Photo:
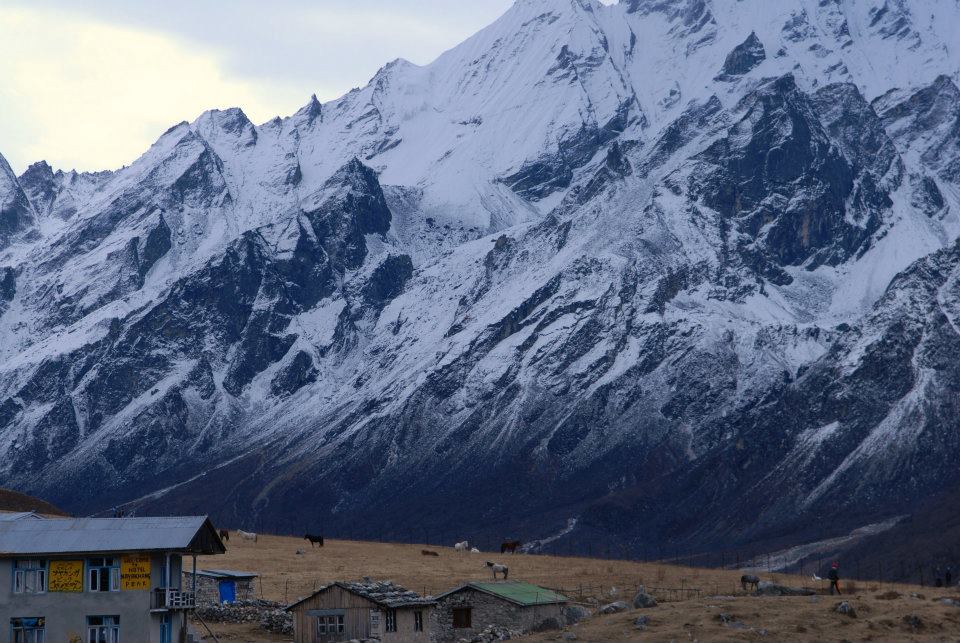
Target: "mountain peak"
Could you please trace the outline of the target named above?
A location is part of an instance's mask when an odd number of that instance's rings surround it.
[[[311,95],[311,96],[307,104],[300,108],[293,116],[298,120],[305,120],[308,125],[312,124],[315,120],[320,119],[322,120],[323,108],[315,93]]]

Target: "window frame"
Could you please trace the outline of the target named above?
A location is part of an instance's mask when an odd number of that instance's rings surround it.
[[[384,629],[385,633],[395,633],[399,630],[397,628],[398,622],[397,613],[397,609],[385,609],[384,625]]]
[[[45,643],[45,617],[11,617],[9,620],[10,641],[17,643]],[[33,620],[37,621],[37,626],[28,628],[23,625],[23,620]],[[30,638],[26,638],[29,633]],[[20,635],[18,639],[18,631]]]
[[[120,617],[117,615],[97,615],[95,616],[87,616],[87,643],[101,643],[102,640],[108,643],[121,643]],[[102,630],[104,638],[99,638]]]
[[[48,559],[39,559],[27,558],[25,559],[15,559],[13,564],[12,583],[12,594],[45,594],[47,590],[49,574],[48,573]],[[29,590],[27,586],[27,577],[34,577],[34,590]],[[20,564],[30,564],[35,563],[35,565],[21,567]],[[39,580],[40,590],[36,589]]]
[[[453,629],[472,629],[472,607],[466,606],[452,607],[452,625]],[[459,619],[460,623],[458,626],[457,614],[466,615],[465,624],[463,618]]]
[[[334,614],[332,615],[324,615],[316,616],[317,631],[317,635],[345,633],[345,618],[344,614]]]
[[[86,591],[99,593],[114,592],[119,592],[121,588],[120,559],[117,557],[108,557],[87,558],[86,562]],[[107,577],[107,581],[108,585],[107,589],[101,589],[101,584],[104,570],[109,570]],[[97,580],[97,588],[94,588],[94,576]],[[112,561],[108,565],[107,561]],[[94,561],[102,561],[98,563]]]

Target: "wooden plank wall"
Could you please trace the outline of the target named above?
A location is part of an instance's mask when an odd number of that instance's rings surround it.
[[[376,608],[375,604],[368,600],[346,591],[339,587],[333,586],[301,603],[294,611],[295,637],[296,643],[327,643],[327,638],[318,638],[315,617],[308,615],[308,610],[341,609],[345,611],[345,633],[332,636],[329,640],[339,641],[355,638],[360,639],[369,638],[370,621],[369,610]]]

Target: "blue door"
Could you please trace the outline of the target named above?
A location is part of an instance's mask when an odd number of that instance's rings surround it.
[[[160,643],[172,643],[172,620],[170,614],[165,614],[161,616],[160,633]]]
[[[236,594],[235,581],[221,580],[219,583],[219,597],[221,603],[234,603],[236,599]]]

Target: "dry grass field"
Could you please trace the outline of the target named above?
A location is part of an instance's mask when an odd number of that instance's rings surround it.
[[[198,567],[251,571],[260,574],[256,592],[266,599],[291,602],[330,582],[363,578],[390,579],[421,593],[436,594],[464,581],[490,579],[484,560],[503,562],[510,567],[510,577],[565,591],[573,600],[594,601],[631,600],[636,585],[643,584],[662,601],[658,608],[596,618],[572,628],[580,641],[683,641],[700,640],[843,641],[960,640],[960,609],[931,600],[948,595],[944,590],[867,582],[854,583],[849,598],[860,614],[855,619],[831,611],[838,599],[828,596],[775,598],[746,596],[739,587],[739,571],[693,568],[663,564],[532,555],[470,554],[433,546],[328,540],[324,548],[311,548],[308,542],[294,538],[261,535],[257,544],[232,538],[226,555],[199,559]],[[254,643],[291,639],[259,632],[252,626],[212,626],[222,640]],[[776,574],[761,574],[762,578],[797,587],[826,588],[808,578]],[[643,612],[652,619],[646,631],[634,630],[633,619]],[[558,633],[530,636],[531,641],[561,640]],[[918,616],[923,627],[911,627],[903,617]],[[888,591],[901,595],[891,600],[876,598]],[[439,552],[439,557],[422,556],[422,548]],[[916,592],[926,595],[923,599],[909,597]],[[719,614],[729,615],[725,624]]]

